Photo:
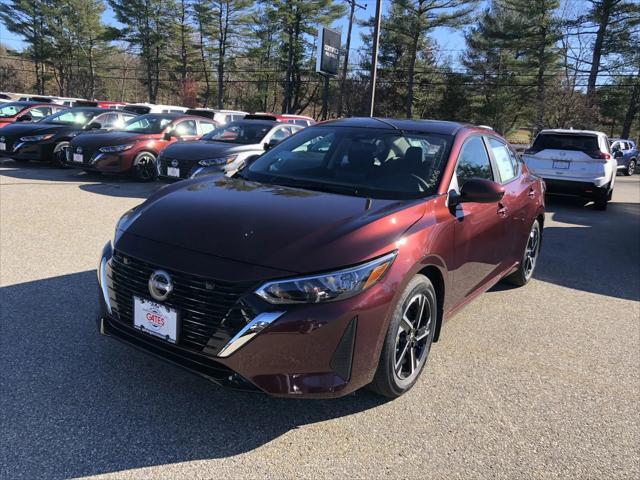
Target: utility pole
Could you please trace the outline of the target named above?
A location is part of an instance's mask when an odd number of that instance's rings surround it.
[[[344,58],[338,106],[338,117],[342,117],[344,96],[346,85],[346,81],[348,69],[348,65],[350,50],[352,29],[355,16],[355,12],[356,8],[360,8],[366,11],[367,5],[358,4],[356,0],[344,0],[350,5],[350,12]]]
[[[370,117],[374,117],[375,94],[377,70],[379,41],[381,20],[381,0],[376,0],[375,26],[374,30],[372,55],[370,79],[371,83],[370,88]]]

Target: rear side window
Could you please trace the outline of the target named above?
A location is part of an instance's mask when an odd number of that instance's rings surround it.
[[[459,187],[462,187],[466,181],[472,178],[479,178],[493,180],[493,175],[489,158],[483,141],[481,137],[475,136],[470,139],[465,143],[459,156],[456,172]]]
[[[537,136],[529,153],[536,153],[545,149],[582,151],[588,153],[599,152],[598,138],[594,135],[542,133]]]
[[[513,162],[515,160],[510,151],[507,145],[493,138],[489,138],[489,143],[498,171],[499,176],[502,183],[505,183],[513,179],[517,174],[517,163]]]
[[[32,109],[31,109],[29,113],[31,114],[32,118],[42,118],[51,114],[53,112],[52,111],[51,107],[36,107]]]

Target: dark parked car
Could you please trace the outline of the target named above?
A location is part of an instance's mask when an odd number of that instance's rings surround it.
[[[3,128],[0,132],[0,155],[4,155],[21,162],[32,160],[51,161],[56,165],[63,166],[65,161],[66,151],[72,138],[88,128],[99,128],[102,121],[106,124],[108,116],[114,112],[99,108],[83,108],[65,109],[44,118],[36,123],[16,123]]]
[[[610,139],[612,153],[617,162],[617,170],[622,172],[625,176],[630,176],[634,174],[636,170],[638,159],[638,153],[639,153],[637,145],[633,141],[626,139]]]
[[[162,189],[119,219],[114,239],[103,250],[98,273],[101,290],[100,331],[183,366],[217,382],[255,388],[273,395],[307,397],[338,397],[367,385],[384,396],[397,397],[414,385],[447,318],[504,277],[517,285],[525,285],[534,273],[542,238],[544,202],[543,181],[529,173],[504,139],[492,131],[454,122],[363,119],[336,120],[307,128],[267,152],[234,176],[218,175],[177,182]]]
[[[161,177],[178,178],[188,178],[192,176],[200,176],[225,171],[237,170],[243,166],[246,160],[256,157],[265,151],[304,127],[266,120],[241,120],[220,127],[204,135],[199,141],[178,143],[170,146],[163,151],[159,159],[159,173]]]
[[[19,101],[0,104],[0,129],[15,122],[25,122],[38,121],[48,116],[65,108],[54,104],[45,104],[37,102],[23,101]]]
[[[193,140],[199,138],[202,134],[215,128],[216,123],[209,119],[177,113],[159,113],[142,115],[131,120],[121,129],[108,132],[86,133],[74,139],[68,151],[67,164],[89,171],[105,173],[130,174],[140,181],[151,181],[157,177],[157,170],[156,160],[160,152],[171,143],[181,140]]]

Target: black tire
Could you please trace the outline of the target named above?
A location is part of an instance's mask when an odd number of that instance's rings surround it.
[[[375,376],[373,382],[367,387],[380,395],[391,398],[396,398],[408,391],[417,381],[426,363],[433,340],[437,324],[437,298],[435,290],[430,280],[422,275],[417,275],[409,282],[397,304],[386,335]],[[420,298],[424,299],[422,310],[420,310]],[[419,310],[423,316],[418,317]]]
[[[68,141],[63,141],[56,143],[53,149],[50,160],[53,165],[60,168],[68,168],[68,165],[66,163],[66,150],[68,149],[70,142]]]
[[[635,173],[636,161],[632,159],[629,163],[626,169],[623,170],[624,175],[627,176],[631,176]]]
[[[143,182],[148,182],[155,181],[158,176],[156,158],[153,153],[144,151],[146,152],[140,152],[135,158],[133,162],[132,171],[133,177],[137,180]]]
[[[542,230],[539,221],[536,219],[533,223],[525,246],[518,270],[506,277],[504,281],[517,286],[525,286],[531,279],[536,267],[542,241]]]
[[[594,208],[600,211],[604,211],[607,209],[609,200],[612,198],[613,193],[613,189],[609,190],[608,187],[605,187],[598,191],[594,200]]]

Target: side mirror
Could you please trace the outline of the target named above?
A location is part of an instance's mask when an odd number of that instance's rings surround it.
[[[16,118],[16,122],[28,122],[32,121],[33,118],[32,118],[31,114],[27,113],[24,114]]]
[[[505,191],[503,186],[493,181],[479,178],[473,178],[465,182],[456,198],[450,200],[450,203],[454,205],[461,203],[492,203],[500,201],[504,195]]]
[[[624,153],[620,150],[616,149],[614,152],[614,158],[622,158],[624,155]]]
[[[101,129],[102,128],[102,124],[98,122],[91,122],[85,126],[85,130]]]
[[[169,130],[171,131],[166,131],[163,136],[163,139],[167,141],[170,141],[175,135],[173,130]]]
[[[263,147],[265,151],[266,151],[272,148],[278,144],[280,143],[280,141],[276,139],[272,139],[268,142],[264,143]]]

